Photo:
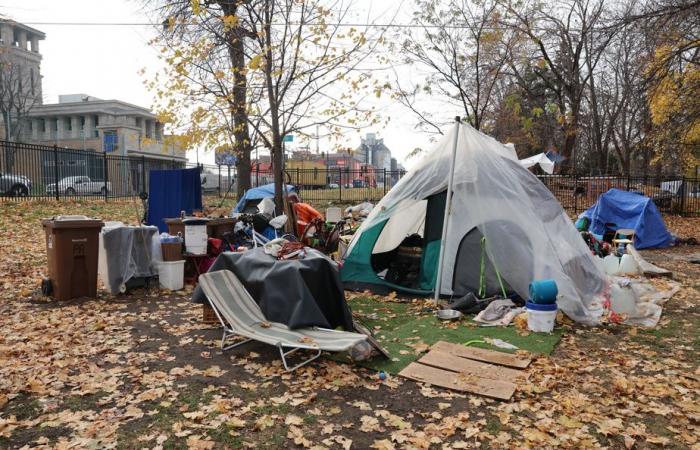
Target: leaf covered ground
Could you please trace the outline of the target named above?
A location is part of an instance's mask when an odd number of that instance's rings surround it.
[[[38,219],[60,213],[84,214],[111,220],[136,221],[132,202],[0,203],[0,261],[0,318],[0,448],[290,448],[381,449],[404,448],[700,448],[700,374],[698,370],[700,338],[700,265],[690,263],[690,255],[700,253],[700,247],[684,247],[644,253],[649,260],[672,270],[683,288],[666,304],[660,325],[652,330],[610,325],[593,329],[576,326],[564,328],[562,340],[551,356],[538,356],[530,370],[530,382],[523,385],[510,403],[457,394],[393,377],[380,381],[376,372],[325,359],[290,374],[284,373],[273,347],[252,343],[222,355],[218,348],[219,330],[201,323],[201,308],[188,302],[190,291],[174,294],[151,289],[116,298],[102,294],[95,300],[58,303],[41,298],[37,290],[46,265],[44,236]],[[699,219],[673,219],[668,222],[686,237],[700,229]]]

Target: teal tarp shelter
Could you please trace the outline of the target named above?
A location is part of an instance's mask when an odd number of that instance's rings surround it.
[[[527,298],[529,282],[539,279],[555,279],[559,288],[558,306],[573,319],[590,323],[597,322],[602,313],[602,301],[600,297],[605,285],[605,277],[600,261],[592,256],[573,224],[551,192],[530,172],[520,164],[514,150],[462,123],[454,127],[376,206],[354,236],[344,256],[341,278],[348,289],[394,290],[429,295],[435,288],[453,143],[457,133],[457,150],[455,160],[452,204],[447,232],[440,295],[457,296],[484,288],[487,295],[501,291],[495,270],[500,273],[506,289]],[[395,284],[382,276],[388,263],[406,237],[416,234],[422,236],[422,253],[419,273],[415,284],[409,288]]]

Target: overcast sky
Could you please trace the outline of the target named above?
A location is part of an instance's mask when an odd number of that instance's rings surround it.
[[[154,34],[153,30],[146,26],[75,26],[49,24],[57,22],[148,22],[148,14],[136,0],[0,0],[0,13],[13,19],[27,24],[44,32],[47,38],[40,42],[40,51],[43,56],[42,66],[44,103],[56,103],[60,94],[82,93],[105,99],[116,99],[147,107],[152,107],[152,96],[143,84],[143,78],[137,73],[142,67],[152,72],[159,68],[155,50],[147,44]],[[430,148],[429,137],[413,129],[414,121],[411,116],[389,100],[382,99],[382,112],[392,118],[386,128],[378,127],[361,131],[377,133],[392,151],[392,155],[409,168],[414,161],[405,161],[405,156],[416,147]],[[374,3],[370,0],[359,0],[356,4],[358,18],[368,16],[365,7],[380,5],[384,7],[412,6],[412,2],[396,0]],[[360,144],[360,134],[351,131],[347,136],[347,145],[354,147]],[[213,154],[200,155],[200,161],[213,162]],[[451,118],[454,114],[444,111],[439,111]],[[196,156],[192,154],[188,157],[193,160]],[[320,145],[322,151],[324,146],[323,140]],[[378,10],[376,14],[387,13]],[[397,20],[407,21],[406,17]]]

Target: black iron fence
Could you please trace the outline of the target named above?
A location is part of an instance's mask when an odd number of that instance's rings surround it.
[[[641,193],[652,199],[659,210],[664,213],[688,216],[700,216],[700,178],[696,178],[673,176],[589,176],[567,175],[539,175],[538,177],[558,199],[564,208],[575,213],[581,212],[593,205],[600,195],[612,188]]]
[[[149,174],[151,170],[174,169],[196,166],[182,159],[170,158],[160,154],[133,156],[123,156],[107,153],[4,141],[0,141],[0,195],[17,199],[30,198],[49,198],[59,200],[65,198],[102,197],[106,199],[137,196],[148,190]],[[211,183],[215,192],[219,191],[220,171],[217,166],[200,166],[203,180],[215,178],[202,188],[211,192]]]
[[[91,197],[105,199],[136,196],[148,191],[149,174],[150,170],[199,167],[202,189],[205,194],[235,198],[237,177],[234,166],[200,165],[176,159],[169,159],[161,155],[122,156],[91,151],[0,141],[0,195],[14,199],[33,198],[57,199]],[[643,193],[651,198],[662,212],[690,216],[700,216],[700,178],[665,176],[608,176],[540,175],[539,179],[545,184],[567,210],[578,213],[590,207],[602,193],[614,188]],[[285,173],[286,183],[296,186],[302,200],[316,204],[339,203],[378,202],[401,178],[406,172],[381,169],[320,168],[286,168]],[[274,179],[272,171],[253,170],[250,181],[254,187],[272,183]]]

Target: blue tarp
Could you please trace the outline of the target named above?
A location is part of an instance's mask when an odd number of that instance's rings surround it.
[[[605,231],[607,222],[615,225],[609,227],[615,229],[626,228],[635,230],[635,247],[640,249],[647,248],[660,248],[669,246],[672,240],[671,236],[666,228],[662,217],[652,200],[648,197],[640,194],[611,188],[609,191],[601,195],[593,206],[579,216],[586,217],[591,221],[589,229],[593,234],[602,235]]]
[[[257,200],[267,198],[274,198],[274,183],[270,183],[265,185],[254,188],[249,189],[239,201],[233,211],[234,212],[241,212],[246,202],[250,200]],[[287,193],[297,193],[296,188],[292,185],[287,185]]]
[[[160,232],[167,232],[168,228],[163,219],[179,217],[183,209],[189,216],[196,210],[202,210],[202,201],[200,172],[198,168],[170,170],[150,170],[149,177],[148,224],[157,226]]]

